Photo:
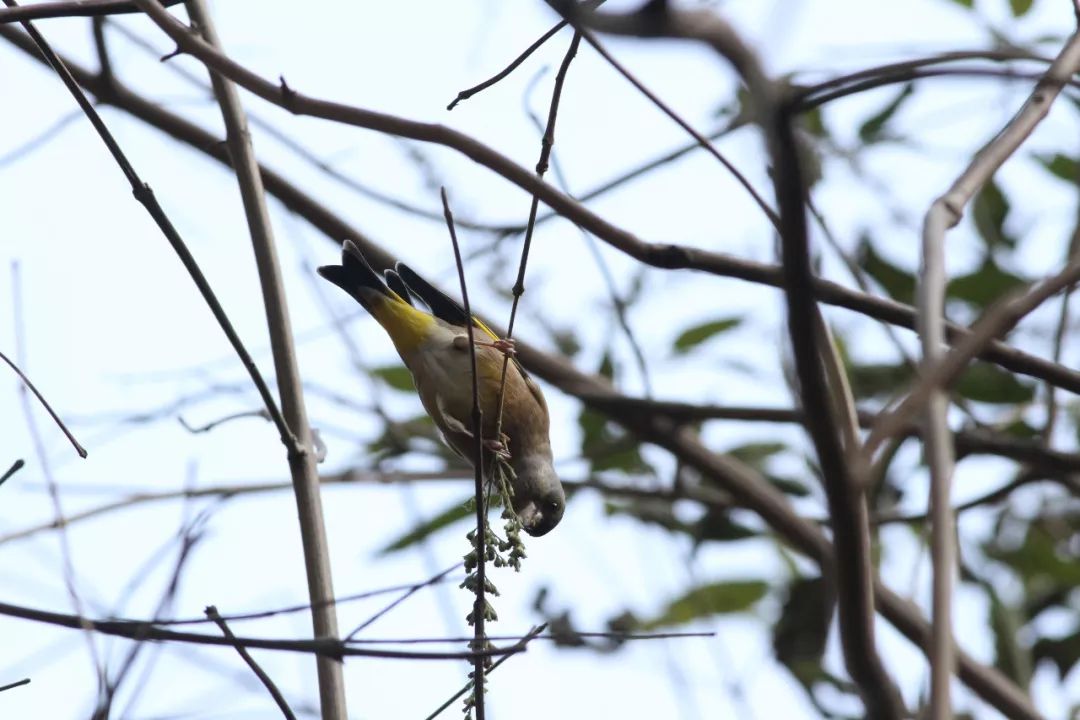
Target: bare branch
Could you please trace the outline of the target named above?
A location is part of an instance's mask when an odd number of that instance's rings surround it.
[[[241,657],[263,684],[287,720],[295,720],[296,717],[281,692],[269,676],[258,664],[243,645],[235,645],[236,649]],[[217,624],[225,637],[234,641],[236,637],[214,605],[206,607],[205,612],[208,618]]]
[[[7,9],[0,8],[0,24],[4,24],[41,19],[65,17],[98,17],[107,15],[137,13],[139,10],[131,0],[59,0],[51,2],[39,2],[22,8],[10,3]],[[163,0],[163,5],[168,6],[179,4],[182,0]]]
[[[81,458],[86,458],[88,454],[84,447],[78,442],[44,397],[26,375],[19,369],[17,365],[4,354],[0,351],[0,358],[15,372],[25,385],[31,391],[48,413],[55,423],[62,431]]]
[[[1020,110],[1004,129],[983,147],[949,189],[931,205],[925,217],[922,239],[922,271],[919,286],[920,337],[923,354],[923,378],[905,401],[909,408],[926,408],[926,457],[930,472],[931,554],[933,568],[930,718],[944,718],[952,715],[950,684],[954,667],[955,642],[953,635],[951,606],[956,562],[955,518],[950,507],[951,483],[954,466],[948,422],[948,379],[961,371],[985,343],[1015,325],[1025,315],[1055,293],[1080,279],[1080,262],[1050,281],[1040,284],[1025,295],[989,311],[978,329],[945,356],[945,296],[947,279],[944,250],[946,231],[960,221],[964,206],[1020,146],[1048,112],[1055,97],[1080,67],[1080,32],[1073,35]]]
[[[62,80],[99,135],[130,184],[137,200],[144,206],[181,260],[256,386],[279,431],[283,443],[291,449],[298,442],[282,416],[260,372],[239,337],[190,251],[156,199],[150,186],[142,181],[93,106],[86,97],[65,64],[31,23],[24,20],[23,25],[38,51]],[[2,0],[9,8],[16,7],[15,0]],[[0,30],[8,30],[0,25]]]
[[[234,85],[217,73],[211,73],[211,80],[227,131],[227,144],[236,172],[258,269],[283,414],[297,441],[288,447],[288,460],[298,512],[309,596],[313,608],[312,615],[314,637],[331,640],[339,636],[335,607],[329,602],[334,596],[328,544],[320,495],[316,453],[304,403],[303,390],[294,346],[286,296],[259,169],[251,143],[245,115]],[[321,712],[324,720],[344,720],[347,716],[342,664],[330,658],[320,657],[317,662]],[[222,46],[203,0],[189,0],[186,4],[189,14],[210,47]]]

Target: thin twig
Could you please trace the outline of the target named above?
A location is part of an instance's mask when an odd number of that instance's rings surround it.
[[[53,512],[54,521],[59,522],[64,518],[64,513],[59,484],[54,476],[42,436],[27,391],[28,387],[32,390],[84,457],[86,453],[68,432],[36,390],[14,364],[8,361],[25,383],[19,387],[19,395],[26,424],[46,485]],[[27,341],[25,335],[21,279],[18,262],[12,264],[12,308],[15,333],[15,355],[20,365],[27,366]],[[63,582],[72,606],[78,616],[84,615],[84,604],[77,588],[70,539],[65,529],[59,533],[60,558]],[[88,631],[83,633],[98,682],[99,691],[104,685],[104,668],[94,636]]]
[[[86,450],[76,439],[36,387],[25,374],[21,371],[17,365],[4,354],[0,351],[0,357],[19,377],[25,385],[34,395],[49,414],[55,423],[62,431],[81,458],[86,458],[88,454]]]
[[[510,74],[538,49],[560,30],[567,25],[566,21],[561,21],[548,30],[521,53],[507,66],[493,76],[470,88],[460,91],[456,97],[445,108],[450,112],[460,102],[467,99],[499,82]]]
[[[285,421],[256,365],[243,344],[190,251],[156,199],[150,186],[142,181],[93,106],[82,91],[69,70],[43,37],[29,21],[23,21],[22,25],[44,58],[64,83],[99,135],[131,186],[136,199],[144,206],[181,260],[257,388],[280,433],[282,441],[288,448],[296,447],[298,442]],[[15,0],[2,0],[10,8],[18,7]]]
[[[294,486],[312,615],[314,637],[334,639],[339,635],[335,607],[329,602],[334,596],[328,543],[321,501],[317,465],[294,345],[286,295],[261,177],[251,142],[244,111],[234,85],[219,74],[211,72],[211,81],[227,131],[227,145],[233,160],[255,256],[261,287],[283,415],[296,440],[287,446],[289,467]],[[321,656],[317,661],[320,704],[323,720],[345,720],[347,714],[342,664]],[[186,4],[189,15],[210,47],[220,48],[221,44],[204,0],[188,0]]]
[[[280,709],[283,716],[289,720],[295,720],[296,717],[280,690],[269,676],[258,664],[243,645],[235,645],[237,652],[262,683]],[[206,616],[217,624],[225,637],[231,640],[235,640],[235,636],[224,619],[219,613],[215,606],[211,605],[205,608]]]
[[[524,648],[516,645],[505,648],[490,648],[478,651],[454,652],[411,652],[353,647],[334,639],[299,639],[295,640],[258,638],[238,636],[232,640],[220,636],[171,630],[157,626],[151,622],[140,622],[90,619],[82,616],[48,611],[4,602],[0,602],[0,616],[13,617],[61,627],[90,630],[97,633],[142,641],[176,642],[192,644],[234,647],[238,644],[250,648],[303,653],[335,658],[339,661],[344,657],[364,657],[409,660],[473,660],[477,657],[493,657],[521,652]]]
[[[0,8],[0,24],[5,24],[40,19],[67,17],[98,17],[106,15],[136,13],[141,11],[129,0],[58,0],[53,2],[40,2],[24,7],[11,5],[6,9]],[[162,5],[169,6],[178,4],[183,0],[162,0]]]
[[[541,182],[549,166],[549,160],[555,140],[555,128],[563,88],[570,65],[577,53],[582,37],[576,30],[555,77],[549,108],[547,122],[541,140],[541,148],[538,161],[535,169],[537,180]],[[525,291],[525,277],[540,199],[538,194],[534,194],[531,201],[529,214],[524,237],[516,280],[512,288],[513,299],[505,337],[509,340],[512,336],[520,299]],[[504,403],[504,393],[510,359],[509,355],[505,355],[502,364],[498,396],[495,438],[501,437]]]
[[[15,682],[0,686],[0,693],[10,689],[28,684],[31,682],[31,678],[25,678]]]
[[[457,269],[465,316],[470,358],[472,403],[471,422],[474,443],[473,452],[476,523],[474,546],[476,554],[475,587],[475,596],[472,616],[474,628],[474,637],[471,647],[476,653],[487,645],[484,628],[487,611],[485,570],[487,529],[487,507],[484,495],[483,428],[473,322],[461,254],[454,223],[445,188],[441,188],[440,193]],[[474,661],[472,681],[477,689],[475,697],[476,720],[485,720],[485,685],[484,681],[485,663],[482,657],[477,656]]]
[[[400,596],[359,625],[345,637],[346,642],[355,641],[355,636],[361,632],[420,590],[443,581],[450,573],[462,567],[462,563],[458,562],[426,580],[407,587]]]
[[[0,477],[0,485],[2,485],[11,477],[25,466],[25,461],[20,458],[15,461]]]
[[[775,229],[779,230],[779,216],[765,201],[739,169],[713,146],[709,139],[695,129],[641,82],[612,56],[589,29],[575,25],[589,44],[621,75],[627,80],[655,106],[688,134],[708,153],[721,163],[747,192],[765,215]]]
[[[439,715],[452,704],[476,686],[474,682],[470,681],[460,690],[446,701],[424,720],[432,720]],[[547,626],[546,622],[533,628],[519,640],[518,644],[523,647],[530,641],[538,636]],[[507,655],[494,662],[488,673],[492,672],[496,669],[510,656]]]

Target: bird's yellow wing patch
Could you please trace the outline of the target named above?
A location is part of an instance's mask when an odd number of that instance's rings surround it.
[[[437,321],[432,315],[416,308],[400,299],[380,295],[372,300],[372,314],[389,335],[401,354],[410,353],[428,338]]]

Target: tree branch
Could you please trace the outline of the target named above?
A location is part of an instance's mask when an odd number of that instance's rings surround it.
[[[336,609],[330,602],[334,596],[329,551],[319,487],[319,478],[293,339],[286,297],[259,168],[251,143],[245,115],[234,86],[219,74],[211,72],[211,82],[220,107],[227,132],[227,144],[237,176],[258,270],[283,413],[298,443],[288,447],[288,462],[293,483],[302,540],[309,597],[311,603],[314,637],[334,640],[338,635]],[[330,658],[320,657],[317,662],[321,712],[324,720],[345,720],[347,715],[342,665]],[[189,0],[186,4],[190,17],[211,47],[220,47],[221,43],[203,0]]]

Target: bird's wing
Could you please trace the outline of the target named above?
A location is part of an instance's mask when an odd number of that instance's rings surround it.
[[[399,262],[395,265],[397,273],[403,281],[406,287],[425,303],[436,317],[452,325],[460,327],[467,327],[468,318],[463,307],[447,295],[429,283],[404,263]],[[492,341],[499,337],[479,320],[474,317],[472,319],[474,325],[488,335]]]
[[[450,297],[429,283],[404,263],[399,261],[396,265],[396,273],[408,291],[412,292],[430,308],[434,316],[452,325],[465,328],[468,321],[464,308]],[[529,389],[538,399],[539,403],[544,403],[543,397],[535,383],[529,377],[523,366],[516,358],[512,358],[513,364],[529,385]],[[472,319],[473,325],[487,335],[489,340],[498,340],[498,336],[485,324],[473,315]]]
[[[400,353],[405,354],[413,351],[428,338],[437,325],[436,319],[430,314],[414,307],[397,292],[389,288],[367,262],[358,248],[352,241],[346,240],[343,245],[342,266],[325,266],[318,268],[319,274],[347,292],[363,306],[380,323],[390,336]]]

